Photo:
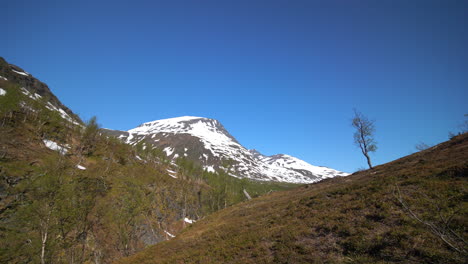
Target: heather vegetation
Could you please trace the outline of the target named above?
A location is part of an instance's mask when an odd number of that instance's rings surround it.
[[[108,263],[118,258],[131,255],[151,245],[168,239],[188,225],[183,219],[199,220],[211,213],[246,200],[244,189],[254,197],[273,191],[290,188],[294,185],[248,181],[234,178],[225,173],[216,174],[207,172],[189,161],[182,159],[175,161],[168,160],[161,150],[127,145],[114,138],[101,134],[97,120],[93,118],[85,124],[75,124],[63,118],[58,111],[47,107],[47,98],[25,94],[16,83],[0,80],[0,85],[7,93],[0,98],[0,263]],[[64,151],[56,151],[46,148],[44,140],[57,143]],[[168,173],[169,168],[176,171],[176,178],[171,177]]]
[[[468,156],[468,134],[462,134],[449,141],[428,149],[383,165],[376,166],[371,170],[361,171],[344,178],[338,177],[292,190],[272,193],[219,211],[186,229],[174,239],[151,247],[134,256],[123,259],[118,263],[466,263],[468,259],[468,236],[466,223],[468,218],[467,194]]]

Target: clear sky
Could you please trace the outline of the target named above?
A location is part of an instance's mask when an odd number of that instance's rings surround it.
[[[374,164],[381,164],[414,152],[416,143],[434,144],[447,140],[449,131],[458,131],[468,109],[468,1],[444,0],[361,1],[356,0],[328,1],[223,0],[163,1],[28,1],[17,0],[1,2],[0,56],[21,67],[46,83],[61,101],[84,119],[96,115],[103,127],[127,130],[147,121],[187,115],[217,118],[246,148],[255,148],[267,155],[282,153],[293,155],[315,165],[322,165],[349,172],[366,165],[365,158],[353,144],[353,130],[350,124],[354,107],[376,121],[376,138],[379,148],[373,156]]]

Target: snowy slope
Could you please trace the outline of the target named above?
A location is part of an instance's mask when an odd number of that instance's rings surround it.
[[[169,158],[185,157],[198,163],[208,171],[212,172],[221,170],[227,172],[233,176],[241,178],[248,178],[266,181],[276,181],[298,183],[309,183],[336,176],[344,176],[348,174],[324,167],[315,166],[294,157],[282,154],[271,156],[265,156],[254,150],[249,150],[242,146],[233,136],[229,134],[219,121],[201,117],[186,116],[148,122],[126,132],[108,131],[108,133],[118,137],[130,144],[142,143],[144,147],[161,148]]]
[[[35,100],[43,100],[47,99],[47,104],[46,106],[49,110],[56,111],[65,119],[75,124],[82,124],[81,119],[68,108],[60,102],[60,100],[54,95],[46,84],[37,79],[32,75],[15,65],[7,63],[4,58],[0,57],[0,81],[8,81],[17,84],[22,93]],[[0,87],[3,91],[0,91],[0,96],[6,94],[5,87]]]

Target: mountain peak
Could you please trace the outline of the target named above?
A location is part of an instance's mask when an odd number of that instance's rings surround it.
[[[214,119],[207,118],[203,117],[187,116],[180,116],[182,117],[177,117],[158,120],[144,123],[135,128],[128,131],[131,132],[143,133],[146,131],[150,131],[155,129],[159,129],[163,128],[169,130],[177,130],[181,128],[188,128],[192,124],[199,123],[199,122],[208,124],[214,127],[217,126],[221,126],[220,122]],[[166,131],[169,132],[174,132],[172,131]]]
[[[209,119],[204,117],[188,116],[180,116],[182,117],[177,117],[164,119],[156,120],[148,122],[146,122],[139,126],[148,125],[150,125],[154,123],[163,123],[161,122],[170,123],[188,122],[190,121],[204,119]]]
[[[180,157],[191,159],[209,171],[224,171],[235,177],[269,181],[275,181],[299,183],[306,183],[315,182],[325,178],[349,175],[345,173],[324,167],[315,166],[297,158],[284,154],[279,154],[271,156],[266,156],[255,150],[248,150],[237,141],[224,127],[218,120],[203,117],[187,116],[182,116],[143,123],[139,126],[126,132],[107,131],[108,133],[118,137],[132,145],[140,143],[145,147],[153,148],[157,147],[163,150],[170,159],[174,160]]]
[[[219,145],[230,145],[233,141],[238,144],[237,140],[227,132],[220,122],[214,119],[190,116],[181,116],[183,117],[170,118],[148,122],[128,131],[130,134],[145,135],[159,133],[182,134],[188,134],[201,139],[206,142],[210,142]]]

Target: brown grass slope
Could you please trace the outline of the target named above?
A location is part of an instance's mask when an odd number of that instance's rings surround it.
[[[339,263],[467,263],[467,212],[468,133],[428,149],[368,170],[356,173],[348,177],[331,179],[289,191],[273,193],[220,211],[192,225],[172,240],[155,245],[131,257],[123,259],[117,263]]]

